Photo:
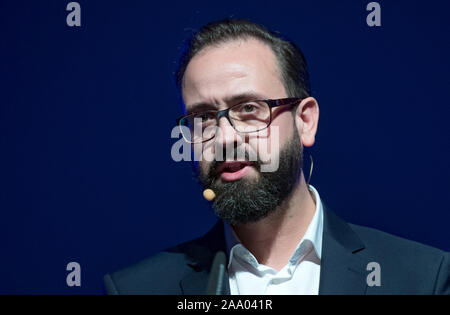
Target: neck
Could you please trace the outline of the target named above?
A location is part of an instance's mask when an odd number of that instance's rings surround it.
[[[279,271],[287,264],[291,255],[304,235],[314,215],[316,206],[302,174],[299,182],[294,188],[292,192],[280,206],[267,217],[256,222],[252,223],[235,226],[233,228],[240,241],[256,258],[260,264],[263,264]]]

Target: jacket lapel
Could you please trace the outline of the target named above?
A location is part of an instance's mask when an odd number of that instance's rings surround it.
[[[324,224],[322,250],[320,279],[319,294],[365,294],[367,288],[366,279],[366,267],[363,261],[357,253],[364,249],[364,245],[357,235],[348,224],[326,209],[324,204]]]
[[[211,230],[207,234],[202,237],[190,248],[188,256],[188,267],[190,270],[180,282],[180,286],[183,294],[188,295],[201,295],[205,294],[209,279],[209,275],[215,255],[218,251],[222,251],[226,253],[226,246],[222,221],[219,220]],[[229,281],[224,281],[224,286],[225,294],[230,295]],[[228,280],[228,273],[225,269],[224,279]]]

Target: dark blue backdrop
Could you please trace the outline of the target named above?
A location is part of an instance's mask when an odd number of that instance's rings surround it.
[[[312,150],[315,166],[312,182],[330,208],[348,221],[376,228],[446,250],[450,250],[448,226],[450,205],[449,76],[450,71],[449,6],[448,1],[380,1],[382,27],[371,28],[366,25],[366,1],[163,1],[80,1],[82,26],[71,28],[66,25],[66,1],[11,1],[0,1],[0,64],[1,68],[0,119],[0,241],[0,293],[102,293],[102,275],[149,256],[162,249],[206,232],[216,220],[193,179],[189,162],[177,163],[171,159],[170,150],[174,141],[169,135],[180,110],[172,76],[181,43],[191,30],[209,21],[229,16],[249,18],[280,32],[303,48],[310,67],[313,91],[321,110],[317,142]],[[65,266],[72,260],[81,264],[81,287],[67,287]]]

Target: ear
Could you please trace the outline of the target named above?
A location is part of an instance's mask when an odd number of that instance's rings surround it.
[[[297,129],[303,145],[306,147],[309,147],[313,145],[315,141],[315,137],[317,130],[318,126],[319,114],[319,107],[317,102],[315,98],[311,97],[307,97],[301,101],[296,110],[294,118],[295,120],[295,125]]]

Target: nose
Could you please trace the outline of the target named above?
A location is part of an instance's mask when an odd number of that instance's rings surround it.
[[[219,119],[215,137],[216,155],[220,153],[220,152],[225,153],[224,157],[222,159],[218,156],[216,156],[217,161],[218,160],[234,159],[235,151],[238,146],[242,143],[242,139],[240,134],[236,132],[236,131],[227,118],[228,117],[220,117]],[[225,150],[225,152],[222,151]]]
[[[227,117],[224,116],[219,118],[217,127],[216,136],[216,141],[227,143],[234,142],[236,137],[236,132],[234,128],[231,124]]]

